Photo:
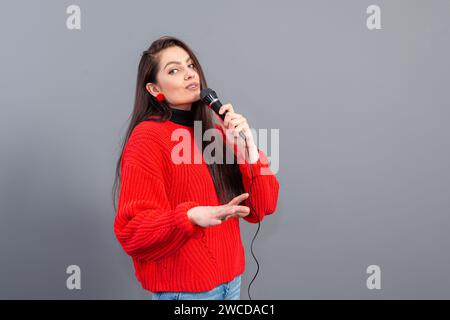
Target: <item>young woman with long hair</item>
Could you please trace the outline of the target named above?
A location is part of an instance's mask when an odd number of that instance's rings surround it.
[[[132,257],[136,276],[143,288],[153,293],[153,299],[240,299],[241,276],[245,269],[245,257],[240,232],[239,217],[251,223],[259,223],[265,216],[274,212],[277,205],[279,184],[275,176],[269,169],[266,155],[256,147],[248,123],[242,115],[235,113],[231,104],[221,106],[221,113],[226,113],[225,121],[221,123],[218,116],[199,99],[200,92],[207,84],[202,68],[194,52],[182,41],[174,37],[164,36],[155,41],[143,52],[138,69],[134,107],[117,164],[113,192],[113,203],[115,212],[114,231],[117,239],[126,253]],[[224,132],[230,129],[235,136],[241,130],[247,137],[245,162],[237,162],[237,156],[243,147],[241,143],[233,152],[235,161],[213,163],[205,161],[204,152],[210,142],[203,138],[200,144],[194,137],[194,122],[200,123],[201,137],[209,129],[220,129],[222,137],[220,145],[224,155],[230,149]],[[175,161],[177,142],[172,138],[181,130],[188,133],[187,149],[183,149],[183,159],[190,158],[188,163]],[[247,192],[251,182],[252,186],[250,197]],[[250,211],[249,200],[254,208]]]

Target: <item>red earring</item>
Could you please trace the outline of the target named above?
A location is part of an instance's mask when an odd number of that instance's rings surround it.
[[[165,100],[165,97],[163,93],[158,93],[156,97],[157,100],[161,102]]]

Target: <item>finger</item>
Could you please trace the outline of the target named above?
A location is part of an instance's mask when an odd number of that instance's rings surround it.
[[[234,110],[231,104],[224,104],[220,107],[219,112],[219,114],[224,114],[226,111],[234,113]]]
[[[245,133],[247,132],[243,129],[247,127],[247,124],[245,123],[243,123],[234,128],[234,130],[233,134],[236,138],[239,134],[239,132],[243,131]]]
[[[237,217],[245,217],[249,215],[251,213],[249,212],[238,212],[234,215]]]
[[[233,133],[234,134],[236,135],[236,132],[242,131],[244,128],[248,126],[247,122],[246,121],[242,121],[237,123],[232,127]]]
[[[249,194],[248,193],[244,193],[242,194],[237,196],[231,200],[228,204],[229,205],[236,205],[240,203],[247,198]]]
[[[226,104],[223,104],[219,109],[219,114],[224,114],[229,108],[230,107]]]
[[[229,215],[223,220],[225,221],[231,218],[233,218],[237,216],[234,214],[231,215]]]
[[[235,118],[230,121],[230,128],[233,128],[242,123],[245,123],[247,120],[246,119],[242,117],[243,118]]]
[[[228,217],[238,215],[238,213],[234,212],[236,213],[224,213],[216,217],[216,219],[218,219],[222,221],[226,220]]]
[[[235,210],[235,214],[239,214],[239,213],[243,214],[247,214],[250,213],[250,208],[247,206],[239,205],[237,205],[234,207],[236,211]]]
[[[224,221],[228,220],[229,218],[236,217],[244,217],[250,214],[250,208],[246,206],[242,206],[236,205],[238,206],[234,206],[235,210],[235,213],[226,215],[221,217],[221,220]]]
[[[233,115],[232,113],[228,112],[225,115],[224,119],[224,123],[223,123],[226,129],[227,127],[228,129],[228,124],[231,119],[231,118]]]
[[[230,123],[232,120],[237,119],[243,118],[246,119],[241,115],[236,113],[228,112],[226,113],[224,120],[224,125],[227,127]]]
[[[248,206],[240,205],[225,205],[218,209],[218,211],[214,214],[214,218],[223,220],[226,216],[231,215],[242,214],[246,215],[250,212],[250,208]]]
[[[250,208],[243,206],[247,209],[237,210],[234,214],[228,215],[223,219],[226,220],[232,217],[244,217],[250,214]]]
[[[220,219],[222,221],[227,221],[229,218],[236,217],[236,214],[230,214],[226,216],[225,216]]]
[[[237,211],[236,210],[233,206],[226,205],[223,205],[222,207],[221,205],[213,215],[214,218],[218,219],[222,219],[226,217],[228,215],[233,214]]]

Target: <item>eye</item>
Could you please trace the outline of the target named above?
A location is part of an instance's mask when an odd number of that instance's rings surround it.
[[[171,74],[175,74],[171,71],[179,70],[175,68],[173,69],[172,69],[167,73]],[[192,68],[195,68],[195,64],[192,63],[187,66],[192,66]]]

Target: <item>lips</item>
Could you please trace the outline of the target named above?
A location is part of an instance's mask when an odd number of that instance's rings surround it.
[[[197,89],[199,85],[198,83],[192,83],[190,84],[184,88],[192,90],[194,89]]]

